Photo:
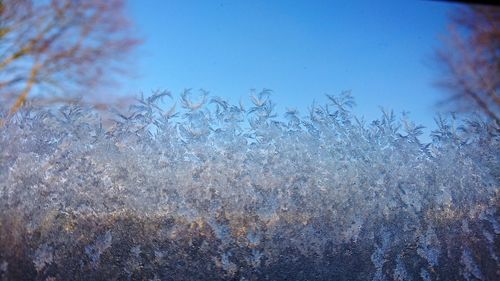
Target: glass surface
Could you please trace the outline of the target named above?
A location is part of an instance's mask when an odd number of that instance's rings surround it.
[[[427,1],[172,1],[5,1],[0,3],[0,280],[499,280],[500,230],[499,216],[500,156],[498,77],[500,39],[498,7]]]

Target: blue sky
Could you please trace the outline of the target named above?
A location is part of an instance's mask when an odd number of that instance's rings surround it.
[[[136,26],[139,36],[145,39],[144,45],[140,47],[136,60],[136,78],[127,81],[124,85],[127,93],[136,95],[142,91],[146,94],[155,89],[167,89],[178,95],[185,88],[203,88],[216,95],[237,103],[240,98],[246,99],[251,88],[268,88],[274,91],[273,98],[280,113],[287,107],[297,108],[304,116],[311,101],[326,102],[325,94],[337,94],[344,90],[351,90],[357,102],[356,113],[370,120],[380,116],[379,105],[399,113],[404,110],[409,111],[412,120],[428,127],[434,127],[433,117],[437,109],[434,104],[443,97],[442,90],[435,88],[432,84],[437,74],[430,65],[433,48],[439,45],[439,37],[446,32],[447,17],[452,5],[444,3],[425,1],[268,1],[261,0],[245,1],[202,1],[186,0],[178,1],[130,0],[128,6],[129,12]]]

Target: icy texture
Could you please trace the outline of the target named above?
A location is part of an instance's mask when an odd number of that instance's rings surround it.
[[[40,271],[48,265],[53,261],[53,248],[45,244],[43,244],[40,248],[36,250],[34,260],[34,264],[37,271]]]
[[[86,254],[91,260],[92,265],[96,268],[99,263],[101,254],[107,249],[111,247],[112,237],[111,233],[112,232],[108,231],[103,235],[99,237],[98,237],[94,244],[86,246],[85,248],[85,252]]]
[[[283,119],[276,117],[268,90],[251,96],[251,106],[233,105],[219,98],[211,98],[204,91],[199,96],[186,91],[176,103],[167,91],[139,100],[128,113],[117,113],[114,125],[107,131],[94,111],[76,106],[65,106],[58,109],[24,108],[0,130],[0,280],[9,280],[326,280],[500,280],[498,215],[500,171],[499,127],[477,119],[460,122],[454,118],[436,118],[438,127],[432,134],[433,143],[425,144],[418,141],[423,128],[410,121],[406,113],[399,118],[384,110],[380,119],[370,122],[359,120],[349,112],[355,101],[347,94],[329,97],[326,105],[312,105],[306,118],[294,110],[288,110]]]

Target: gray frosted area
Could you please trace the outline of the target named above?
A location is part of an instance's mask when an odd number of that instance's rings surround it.
[[[103,130],[100,115],[91,109],[74,106],[43,108],[25,107],[0,130],[0,280],[378,280],[500,280],[499,198],[500,158],[498,125],[483,122],[478,118],[462,121],[438,116],[431,143],[420,143],[422,128],[410,121],[408,115],[396,116],[390,112],[382,112],[380,119],[369,122],[359,120],[350,111],[354,103],[350,95],[329,96],[325,105],[314,104],[304,116],[291,109],[282,117],[276,117],[268,93],[264,91],[251,97],[251,106],[233,105],[221,99],[187,93],[173,99],[168,92],[158,92],[148,98],[142,98],[126,113],[115,113],[113,125]]]

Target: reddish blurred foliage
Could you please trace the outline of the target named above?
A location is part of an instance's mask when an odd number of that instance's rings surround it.
[[[444,100],[443,103],[452,103],[457,111],[465,111],[481,113],[494,122],[500,122],[500,98],[498,94],[500,82],[500,7],[476,5],[458,7],[452,16],[449,28],[449,34],[445,37],[444,46],[436,51],[436,57],[443,74],[439,81],[438,85],[444,87],[451,94],[449,99]]]
[[[103,101],[98,99],[97,89],[116,81],[117,75],[128,72],[124,61],[141,41],[132,36],[132,27],[125,13],[124,0],[11,0],[0,0],[0,98],[11,105],[10,115],[14,114],[24,103],[29,95],[37,94],[44,103],[73,102],[76,96],[82,96],[84,101]]]

